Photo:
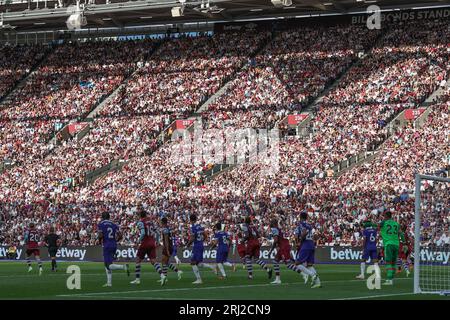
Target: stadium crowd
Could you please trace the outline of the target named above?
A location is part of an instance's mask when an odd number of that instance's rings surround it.
[[[0,160],[8,160],[19,163],[24,163],[44,157],[52,147],[49,143],[50,138],[65,124],[76,119],[83,118],[101,101],[108,95],[137,67],[137,63],[145,58],[156,44],[150,41],[138,42],[123,42],[109,41],[105,42],[67,43],[55,47],[33,73],[26,80],[25,85],[12,93],[9,101],[4,105],[0,111]]]
[[[42,66],[25,87],[14,95],[14,101],[9,108],[0,112],[0,121],[4,122],[0,155],[29,161],[0,174],[0,245],[23,241],[23,230],[31,220],[45,233],[53,223],[67,245],[92,245],[96,243],[95,227],[102,211],[108,210],[123,229],[125,245],[133,245],[137,242],[136,211],[145,210],[155,217],[170,216],[174,226],[186,241],[189,213],[195,212],[210,231],[217,220],[223,221],[235,237],[243,216],[251,215],[267,236],[270,219],[278,216],[288,237],[292,237],[298,211],[308,210],[320,245],[354,245],[360,241],[360,226],[368,217],[377,220],[383,210],[394,210],[412,232],[414,172],[442,174],[449,171],[449,115],[450,101],[446,92],[433,105],[424,126],[408,126],[391,135],[386,124],[405,109],[418,107],[449,76],[448,31],[444,22],[422,22],[393,28],[381,36],[356,26],[302,31],[284,31],[255,56],[269,38],[269,34],[235,35],[173,39],[161,44],[156,51],[156,58],[143,58],[155,45],[149,41],[136,54],[130,54],[137,44],[83,44],[91,49],[92,63],[77,67],[58,64]],[[315,98],[349,67],[337,86],[331,89],[313,109],[312,134],[306,137],[290,137],[280,140],[278,168],[268,160],[238,164],[207,182],[203,174],[211,165],[210,157],[195,157],[195,162],[180,161],[181,141],[169,141],[150,154],[144,152],[163,129],[176,117],[187,117],[230,79],[225,91],[201,115],[204,128],[221,128],[225,119],[229,128],[271,127],[288,114],[299,111]],[[44,156],[37,151],[39,138],[53,134],[53,119],[80,119],[136,69],[115,98],[108,102],[93,121],[89,133],[80,140],[68,140]],[[425,185],[423,190],[436,191],[437,196],[426,198],[433,203],[425,231],[430,242],[438,241],[449,228],[448,191]],[[334,177],[333,166],[351,156],[372,148],[385,142],[372,160]],[[114,159],[126,160],[127,164],[119,172],[112,172],[90,184],[67,182],[67,178],[82,181],[86,173],[110,163]],[[14,120],[36,126],[37,121],[44,121],[43,129],[27,130],[29,125],[23,125],[26,136],[16,141]],[[129,50],[117,50],[103,51],[109,46],[123,46]],[[233,151],[245,154],[245,145],[237,145]],[[106,55],[111,55],[109,64],[99,65]],[[38,82],[41,92],[32,90],[32,83]],[[368,55],[356,61],[359,51]],[[23,106],[20,100],[33,101]],[[377,38],[376,46],[367,51]],[[72,50],[63,46],[56,50]]]
[[[164,43],[150,60],[146,61],[127,84],[124,90],[115,98],[113,103],[101,111],[101,115],[125,115],[170,113],[179,116],[187,115],[197,110],[201,103],[218,90],[234,73],[268,38],[268,34],[260,33],[249,36],[244,36],[233,33],[231,34],[223,34],[212,37],[208,36],[175,38]]]
[[[0,48],[0,100],[8,94],[21,79],[30,73],[31,69],[44,57],[47,49],[45,47],[38,45],[23,45],[13,46],[7,45]]]
[[[315,98],[348,67],[351,63],[357,59],[358,54],[367,50],[370,44],[379,36],[379,32],[370,32],[367,28],[353,26],[349,27],[320,27],[312,29],[292,30],[282,32],[259,54],[247,64],[227,87],[224,93],[208,106],[207,112],[202,113],[206,128],[223,127],[224,123],[234,127],[243,127],[264,128],[271,127],[289,113],[298,112]]]

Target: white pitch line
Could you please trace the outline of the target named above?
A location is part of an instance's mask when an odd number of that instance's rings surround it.
[[[10,277],[19,278],[25,278],[32,277],[36,275],[38,275],[37,271],[33,271],[33,272],[21,274],[16,274],[8,275],[0,274],[0,278],[12,278]],[[54,273],[49,270],[44,268],[43,276],[48,275],[50,275],[53,277],[62,276],[67,277],[68,273],[65,273],[65,268],[61,268],[58,272]],[[320,274],[336,273],[354,273],[354,271],[352,270],[324,270],[320,272],[322,273]],[[84,276],[97,276],[105,274],[103,273],[83,273],[82,271],[81,275]],[[254,273],[266,273],[266,271],[261,269],[256,269],[258,270],[253,270]],[[1,268],[1,263],[0,265],[0,270]],[[152,272],[154,271],[150,271],[150,273]],[[43,277],[41,278],[44,279]]]
[[[194,299],[190,298],[176,298],[176,299],[168,297],[138,297],[120,296],[116,297],[106,296],[96,296],[96,298],[118,299],[141,300],[187,300],[191,301]],[[213,300],[211,299],[199,298],[195,298],[195,300],[203,300],[208,301]],[[91,298],[93,297],[86,296],[84,297],[79,297],[82,298]],[[226,300],[224,299],[213,299],[215,300]]]
[[[228,289],[242,288],[263,287],[267,286],[276,287],[281,285],[275,285],[268,283],[264,284],[245,285],[229,286],[220,286],[200,287],[178,288],[156,289],[140,290],[126,291],[104,292],[85,293],[75,294],[57,295],[57,297],[85,297],[100,296],[122,294],[146,293],[159,292],[175,292],[180,291],[203,290]],[[363,283],[363,280],[331,280],[329,281],[322,281],[322,283],[338,283],[359,282]],[[304,284],[304,282],[292,282],[288,283],[282,283],[281,286],[301,284]],[[395,280],[406,280],[411,278],[398,278]]]
[[[14,279],[17,278],[22,277],[27,278],[31,277],[38,276],[38,272],[37,271],[33,271],[33,272],[23,274],[1,275],[0,274],[0,278],[9,278],[14,277]],[[43,274],[43,276],[47,275],[51,275],[53,277],[57,276],[61,276],[68,277],[68,273],[65,273],[64,269],[55,273],[52,272],[47,269],[44,269]],[[105,274],[103,273],[83,273],[82,271],[81,276],[102,276]],[[260,269],[262,270],[253,270],[253,273],[263,272],[266,273],[267,271]],[[151,274],[157,275],[157,273],[153,271],[148,272]],[[45,279],[42,275],[39,279]],[[133,274],[133,273],[130,269],[130,273]],[[116,272],[115,275],[120,273],[120,270],[117,274]],[[157,280],[156,276],[155,278],[155,282]],[[176,272],[172,272],[173,275]]]
[[[165,289],[160,289],[142,290],[124,291],[108,292],[86,293],[82,294],[60,295],[56,295],[59,297],[64,297],[87,296],[107,295],[122,294],[144,293],[161,292],[173,292],[180,291],[203,290],[226,289],[245,288],[256,287],[271,286],[275,285],[268,283],[270,284],[241,285],[235,286],[222,286],[200,287],[179,288]],[[292,283],[280,284],[282,285],[297,284],[301,282],[296,283]]]
[[[408,293],[403,293],[387,294],[373,295],[369,296],[351,297],[345,298],[329,299],[332,300],[358,300],[376,298],[383,297],[402,296],[407,295],[411,295],[414,293],[410,292]]]

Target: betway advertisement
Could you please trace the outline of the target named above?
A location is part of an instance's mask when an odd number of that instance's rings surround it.
[[[321,264],[350,264],[359,263],[362,258],[362,248],[358,247],[317,247],[315,257],[316,263]],[[99,246],[91,246],[89,247],[65,247],[59,248],[57,255],[57,259],[63,261],[102,261],[102,248]],[[442,248],[421,248],[421,259],[422,263],[430,263],[448,265],[450,258],[450,250]],[[135,260],[137,252],[137,248],[127,247],[118,247],[117,252],[117,261],[130,262]],[[191,250],[187,248],[179,248],[177,254],[182,262],[190,262]],[[216,258],[216,249],[209,249],[207,246],[204,251],[204,262],[214,262]],[[264,260],[271,260],[275,257],[276,251],[269,256],[270,247],[262,247],[260,253],[260,258]],[[231,247],[229,255],[229,261],[234,262],[241,262],[236,250]],[[18,247],[16,260],[25,260],[26,251],[24,247]],[[8,248],[0,245],[0,260],[7,259],[7,254]],[[40,248],[41,253],[41,257],[44,261],[49,259],[47,248]],[[161,246],[157,250],[157,259],[161,259]],[[291,251],[291,255],[295,258],[295,251]]]

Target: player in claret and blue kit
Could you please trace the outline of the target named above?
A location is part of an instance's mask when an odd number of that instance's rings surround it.
[[[206,234],[203,226],[197,223],[197,216],[194,214],[190,215],[191,228],[191,232],[189,241],[186,245],[188,248],[192,243],[193,245],[191,257],[191,263],[193,271],[196,277],[196,281],[193,282],[193,284],[203,284],[198,267],[207,267],[215,271],[215,267],[209,264],[203,262],[204,240],[206,238]]]
[[[288,239],[285,238],[283,233],[278,224],[278,219],[272,219],[270,225],[271,228],[270,237],[273,241],[272,247],[269,253],[269,258],[273,250],[276,250],[276,255],[273,261],[273,268],[275,272],[276,277],[272,284],[281,284],[280,269],[280,263],[285,263],[288,269],[295,270],[296,267],[290,253],[291,247]],[[305,279],[305,284],[307,281],[307,275],[303,274]]]
[[[121,239],[121,234],[118,225],[110,221],[110,215],[108,212],[102,213],[102,221],[97,225],[98,232],[98,236],[99,240],[102,244],[103,248],[103,254],[104,262],[107,278],[107,283],[103,287],[112,287],[112,270],[125,270],[129,277],[129,268],[128,264],[122,265],[116,264],[112,264],[116,257],[117,245],[117,241]]]
[[[167,272],[169,268],[178,274],[178,280],[181,280],[181,276],[183,272],[176,267],[173,263],[170,263],[170,258],[172,257],[173,249],[173,237],[171,228],[169,226],[168,220],[165,216],[161,220],[161,226],[162,242],[163,246],[162,251],[162,272],[164,276],[165,281],[167,281]]]
[[[157,239],[159,235],[157,228],[150,216],[149,218],[144,210],[139,213],[139,220],[137,224],[137,227],[139,231],[139,245],[137,254],[136,259],[135,276],[135,280],[130,283],[139,285],[141,277],[141,264],[147,256],[153,266],[160,277],[159,281],[163,287],[167,281],[167,279],[162,270],[161,264],[156,261],[156,247]]]
[[[372,262],[374,265],[375,273],[377,278],[381,280],[381,272],[378,263],[378,255],[377,244],[378,228],[376,224],[374,224],[370,221],[366,221],[364,224],[364,229],[362,233],[363,237],[363,250],[362,261],[360,265],[360,269],[361,273],[355,278],[360,279],[365,279],[365,269],[366,263]]]
[[[41,276],[43,271],[42,264],[40,257],[40,252],[39,248],[40,234],[36,229],[34,223],[29,223],[29,229],[25,231],[24,239],[26,246],[26,259],[28,267],[28,272],[32,272],[31,259],[32,254],[38,263],[39,273]]]
[[[402,267],[405,272],[406,272],[406,276],[409,277],[410,273],[409,267],[409,263],[408,258],[409,260],[410,253],[413,249],[412,245],[412,242],[409,236],[408,237],[407,227],[406,225],[402,225],[399,234],[400,238],[399,249],[399,256],[397,262],[397,273],[401,273]]]
[[[315,243],[313,237],[313,229],[311,225],[307,222],[307,212],[304,211],[300,213],[300,222],[298,226],[295,231],[298,246],[298,250],[295,263],[297,272],[301,271],[302,272],[312,277],[312,283],[311,288],[321,288],[321,283],[317,273],[314,267]]]
[[[228,266],[234,269],[232,271],[236,271],[236,266],[228,261],[228,257],[231,240],[228,232],[222,230],[222,224],[218,222],[215,226],[216,231],[211,249],[215,248],[217,246],[216,260],[217,266],[221,274],[221,279],[226,279],[226,274],[223,266]]]
[[[259,240],[260,236],[257,228],[252,222],[250,217],[246,217],[245,222],[242,227],[243,235],[244,238],[246,251],[245,254],[246,263],[248,275],[248,279],[253,279],[253,269],[252,260],[255,259],[257,264],[261,266],[267,273],[270,280],[272,277],[272,269],[267,266],[266,262],[260,259],[260,247],[261,245]]]

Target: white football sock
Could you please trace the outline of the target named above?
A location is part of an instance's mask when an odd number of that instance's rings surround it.
[[[360,275],[364,276],[365,272],[365,262],[363,262],[360,264],[360,268],[361,272]]]
[[[317,273],[314,267],[312,266],[308,267],[308,269],[312,272],[312,276],[317,275]]]
[[[215,266],[207,263],[199,263],[198,266],[200,267],[204,267],[212,269],[210,270],[215,270]]]
[[[223,277],[226,277],[226,275],[223,264],[221,262],[220,264],[219,262],[218,267]]]
[[[105,268],[107,277],[107,284],[112,284],[112,274],[111,270],[109,270]]]
[[[197,265],[193,265],[192,268],[195,275],[197,279],[197,280],[201,280],[200,273]]]
[[[314,273],[304,266],[305,265],[299,264],[301,265],[297,265],[296,269],[297,271],[300,270],[305,274],[310,275],[308,276],[313,276],[316,274]]]
[[[109,267],[110,270],[123,270],[125,269],[125,265],[111,264]]]

